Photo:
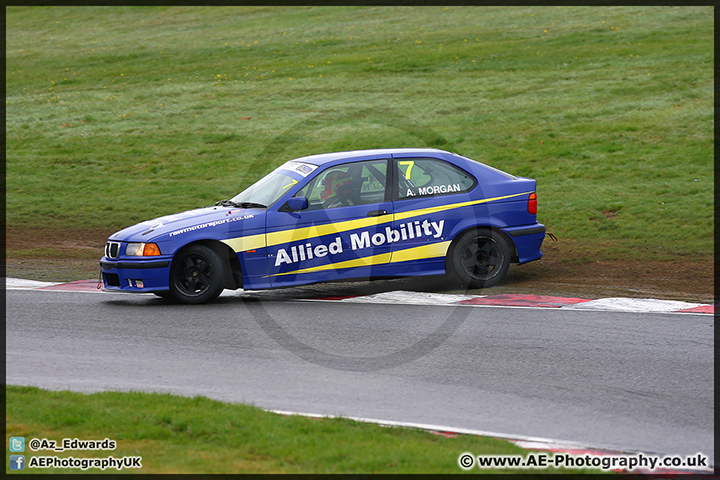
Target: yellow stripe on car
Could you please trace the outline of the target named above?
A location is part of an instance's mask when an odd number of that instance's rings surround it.
[[[220,240],[226,244],[236,252],[240,252],[266,247],[266,234],[258,234],[254,235],[223,240]]]
[[[445,256],[451,242],[449,241],[442,242],[439,242],[392,252],[391,263],[441,257]]]
[[[406,249],[394,252],[358,258],[350,260],[312,267],[271,275],[269,276],[278,276],[307,273],[330,270],[338,270],[348,268],[353,268],[381,264],[433,258],[445,256],[451,241],[445,241]]]
[[[381,264],[388,263],[391,253],[390,252],[382,254],[358,258],[350,260],[312,267],[276,274],[270,276],[278,276],[313,272],[329,270],[337,270],[341,269],[375,265],[376,264]]]
[[[267,245],[272,246],[279,245],[342,232],[379,225],[385,223],[389,223],[393,221],[392,217],[385,218],[383,217],[369,217],[355,220],[351,220],[299,228],[267,233]]]
[[[394,221],[402,220],[413,217],[419,216],[460,208],[511,198],[524,195],[528,195],[531,191],[522,193],[473,201],[463,202],[454,204],[432,207],[404,212],[395,213]]]
[[[337,222],[294,229],[292,228],[276,232],[222,240],[238,253],[243,251],[286,244],[307,239],[369,227],[406,219],[490,202],[497,201],[530,194],[530,191],[521,193],[453,204],[395,213],[386,217],[371,217]]]

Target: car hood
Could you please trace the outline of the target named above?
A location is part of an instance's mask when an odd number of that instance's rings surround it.
[[[109,240],[135,242],[162,241],[192,232],[207,231],[207,238],[220,238],[224,237],[218,232],[226,232],[231,225],[233,230],[263,228],[265,209],[246,209],[216,206],[186,211],[145,221],[119,231],[110,236]]]

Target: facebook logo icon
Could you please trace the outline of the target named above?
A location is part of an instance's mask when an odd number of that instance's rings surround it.
[[[25,466],[25,460],[24,455],[11,455],[10,458],[10,470],[23,470]]]

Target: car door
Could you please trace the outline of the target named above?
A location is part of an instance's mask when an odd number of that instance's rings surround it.
[[[410,154],[394,154],[395,181],[394,194],[394,219],[391,230],[399,235],[400,241],[393,244],[392,264],[408,273],[436,271],[441,274],[444,269],[445,256],[452,240],[448,235],[464,217],[473,214],[473,209],[461,207],[468,199],[467,193],[477,185],[475,177],[462,169],[440,158],[420,157]]]
[[[267,223],[268,267],[271,285],[275,287],[351,278],[372,277],[374,269],[390,261],[392,246],[386,235],[392,221],[392,205],[388,183],[389,159],[382,158],[341,163],[318,169],[313,178],[293,196],[307,198],[307,209],[292,211],[287,207],[287,202],[279,202],[278,207],[268,212]]]

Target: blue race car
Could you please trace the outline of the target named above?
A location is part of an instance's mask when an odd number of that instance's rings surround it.
[[[146,221],[111,235],[100,263],[105,291],[150,292],[190,304],[210,302],[225,289],[266,289],[337,280],[451,274],[460,286],[472,288],[490,287],[503,279],[512,261],[521,264],[539,259],[546,228],[536,220],[537,206],[536,183],[533,179],[517,177],[456,154],[434,149],[380,149],[312,155],[288,161],[234,197],[211,206]]]

